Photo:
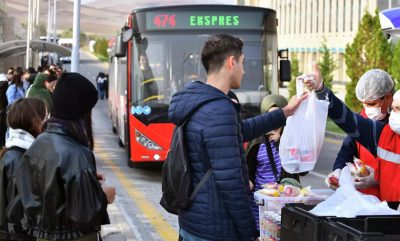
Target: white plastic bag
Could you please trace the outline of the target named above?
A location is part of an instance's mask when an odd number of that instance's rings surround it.
[[[324,100],[319,100],[313,90],[307,99],[302,102],[294,115],[288,118],[280,141],[279,150],[282,167],[289,173],[298,173],[312,170],[316,163],[323,143],[327,118],[329,102]],[[303,93],[303,86],[302,79],[298,79],[296,88],[298,97]]]
[[[319,216],[333,216],[350,218],[362,215],[400,215],[399,212],[389,208],[386,202],[381,202],[376,196],[363,194],[354,187],[354,180],[348,166],[347,166],[342,169],[339,181],[340,186],[335,193],[312,209],[310,212]]]

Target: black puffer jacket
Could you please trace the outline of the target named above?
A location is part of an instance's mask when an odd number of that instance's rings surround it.
[[[7,150],[4,155],[0,161],[0,240],[36,240],[25,236],[22,232],[20,222],[22,215],[22,208],[20,200],[18,194],[15,177],[17,168],[20,164],[22,155],[24,154],[26,150],[19,147],[15,146]],[[12,220],[8,218],[11,214]]]
[[[40,239],[63,240],[76,239],[86,234],[98,231],[101,224],[109,223],[107,211],[107,199],[97,178],[95,161],[93,153],[87,148],[68,135],[61,125],[50,122],[45,132],[38,137],[23,157],[21,166],[17,169],[17,187],[20,194],[23,207],[24,216],[21,222],[24,230],[29,234]]]

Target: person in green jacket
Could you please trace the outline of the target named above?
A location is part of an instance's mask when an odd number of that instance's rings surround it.
[[[56,77],[52,75],[50,75],[39,73],[36,77],[33,83],[30,87],[27,92],[26,97],[36,97],[41,99],[45,102],[49,113],[51,114],[53,109],[52,92],[52,81],[56,81]]]

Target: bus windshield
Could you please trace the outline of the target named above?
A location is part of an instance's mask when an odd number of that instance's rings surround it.
[[[189,82],[197,80],[198,81],[206,82],[207,76],[204,68],[201,62],[201,50],[205,42],[211,34],[177,33],[144,33],[133,42],[132,60],[132,101],[131,106],[149,106],[151,109],[151,114],[147,115],[138,115],[137,118],[146,124],[157,122],[168,122],[167,113],[169,103],[172,96],[175,92],[182,89]],[[241,88],[235,91],[242,106],[244,117],[248,117],[259,113],[259,104],[264,96],[270,93],[273,71],[277,69],[273,64],[273,54],[276,47],[276,38],[275,33],[264,33],[261,31],[250,31],[246,32],[238,32],[233,34],[244,41],[243,52],[245,58],[245,62],[244,66],[245,74],[243,78]]]

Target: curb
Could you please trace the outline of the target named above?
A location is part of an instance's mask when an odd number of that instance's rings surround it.
[[[101,232],[101,236],[103,240],[104,241],[135,241],[137,240],[135,236],[132,232],[127,222],[123,216],[119,208],[116,203],[112,203],[114,204],[109,204],[107,209],[109,214],[110,221],[111,223],[107,225],[102,225]]]
[[[126,241],[126,240],[122,232],[118,226],[119,225],[114,224],[110,224],[108,225],[103,225],[101,229],[101,236],[103,241]]]
[[[331,138],[338,140],[343,140],[346,136],[347,135],[341,134],[340,134],[328,131],[325,131],[325,136]]]

